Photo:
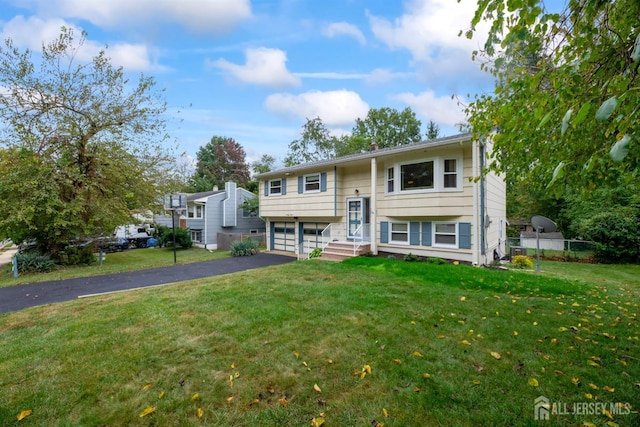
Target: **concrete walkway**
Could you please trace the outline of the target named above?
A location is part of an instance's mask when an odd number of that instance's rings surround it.
[[[0,288],[0,313],[6,313],[36,306],[72,300],[78,298],[100,294],[142,288],[243,271],[295,261],[295,257],[266,253],[259,253],[253,256],[241,257],[233,257],[195,263],[113,274],[55,281],[44,282]]]
[[[0,268],[1,270],[3,266],[7,264],[11,264],[12,263],[12,259],[15,254],[18,250],[17,246],[13,246],[13,247],[7,249],[0,252]]]

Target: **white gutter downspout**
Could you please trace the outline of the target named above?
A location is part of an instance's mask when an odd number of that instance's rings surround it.
[[[372,156],[371,161],[371,188],[370,207],[369,205],[370,213],[370,250],[373,255],[378,255],[377,246],[377,214],[376,216],[377,208],[377,192],[376,183],[377,167],[376,158]]]

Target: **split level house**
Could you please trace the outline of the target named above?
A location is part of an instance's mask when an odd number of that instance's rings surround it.
[[[469,133],[378,150],[374,145],[368,152],[280,169],[259,175],[260,187],[260,216],[266,220],[267,250],[293,253],[303,258],[316,247],[322,248],[324,257],[336,259],[366,253],[400,256],[411,254],[423,257],[435,257],[479,265],[489,264],[505,254],[506,230],[506,186],[503,178],[493,173],[483,174],[491,141],[476,141]]]
[[[265,232],[265,222],[259,217],[240,207],[246,199],[258,197],[248,190],[239,187],[233,182],[226,182],[223,191],[214,186],[213,191],[187,194],[187,210],[176,216],[176,227],[187,228],[190,232],[192,241],[196,246],[214,250],[218,248],[218,234],[257,234]],[[172,216],[169,214],[156,216],[154,221],[160,225],[172,227]]]

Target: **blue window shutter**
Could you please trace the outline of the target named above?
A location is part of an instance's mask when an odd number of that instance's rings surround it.
[[[264,182],[264,195],[265,197],[269,196],[269,181],[267,180],[265,181]]]
[[[410,245],[419,245],[420,243],[420,223],[418,222],[410,222],[409,227],[409,241]]]
[[[303,244],[304,238],[304,224],[303,222],[299,222],[298,236],[299,238],[299,244]]]
[[[459,249],[471,249],[471,223],[462,223],[462,222],[458,224],[459,244]]]
[[[324,172],[320,174],[320,191],[322,192],[326,192],[327,190],[327,174]]]
[[[299,176],[298,179],[298,194],[302,194],[304,191],[304,178],[303,176]]]
[[[383,220],[380,224],[380,242],[383,243],[388,243],[389,234],[388,231],[388,222]]]
[[[283,178],[281,181],[281,194],[284,195],[286,194],[286,178]]]
[[[432,222],[422,222],[422,245],[425,246],[432,246]]]

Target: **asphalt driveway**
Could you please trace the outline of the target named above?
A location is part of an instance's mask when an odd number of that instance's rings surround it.
[[[55,281],[44,282],[0,288],[0,313],[16,311],[31,307],[72,300],[83,296],[148,287],[237,272],[296,261],[294,257],[265,253],[259,253],[253,256],[243,257],[233,257],[195,263],[121,273]]]

